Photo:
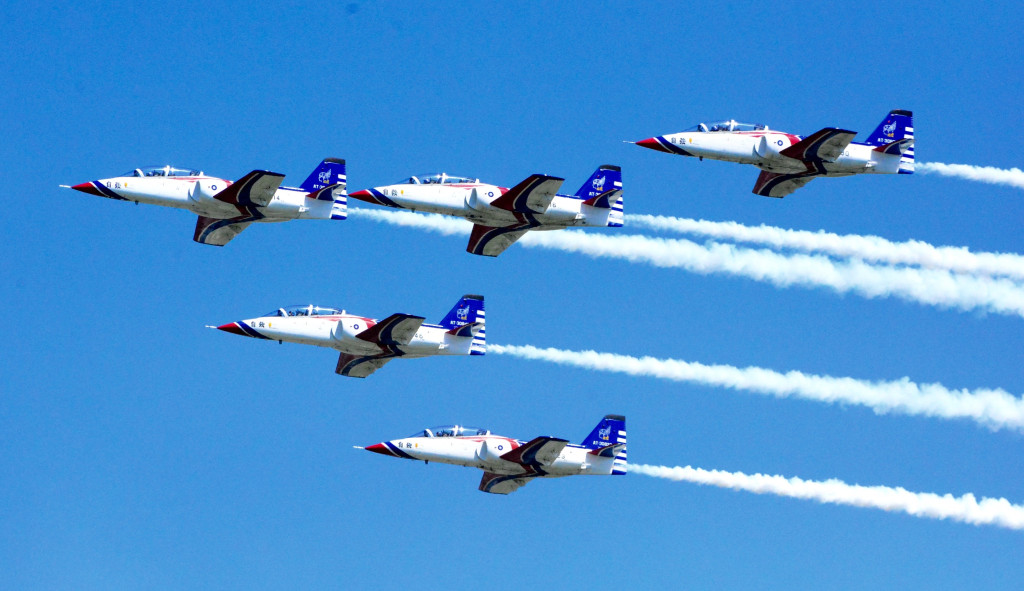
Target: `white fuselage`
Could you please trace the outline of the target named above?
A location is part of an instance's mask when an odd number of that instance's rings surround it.
[[[526,442],[495,435],[479,436],[431,437],[414,437],[392,440],[383,444],[392,448],[391,453],[395,455],[405,454],[411,459],[473,467],[497,474],[506,475],[528,474],[532,476],[557,477],[583,474],[610,475],[615,458],[590,454],[587,448],[572,444],[567,444],[555,461],[542,467],[542,472],[538,473],[521,464],[501,459],[501,455],[521,446]],[[394,454],[395,447],[402,454]]]
[[[587,205],[579,198],[557,194],[544,213],[523,214],[492,206],[491,202],[503,195],[509,189],[483,183],[461,183],[457,184],[401,184],[377,187],[367,191],[361,191],[348,195],[354,198],[391,207],[461,217],[479,225],[494,227],[505,227],[530,221],[539,224],[534,230],[557,229],[574,226],[598,226],[621,225],[623,215],[620,208],[603,208]]]
[[[801,141],[800,136],[776,131],[759,131],[686,132],[661,136],[679,154],[753,165],[768,172],[784,174],[797,174],[807,171],[807,166],[803,161],[783,155],[779,152]],[[899,171],[901,154],[887,154],[874,150],[874,146],[851,142],[835,162],[823,162],[826,176],[843,176],[866,173],[895,174]]]
[[[381,353],[381,345],[358,338],[357,334],[375,325],[377,320],[346,314],[318,316],[272,316],[255,318],[238,322],[242,334],[280,341],[327,347],[352,355],[375,355]],[[404,356],[411,358],[438,355],[469,355],[473,337],[452,335],[441,326],[423,323],[407,345],[388,345]]]
[[[101,184],[103,188],[97,188],[97,193],[110,198],[184,209],[208,218],[227,219],[257,213],[251,221],[266,222],[276,222],[297,219],[331,219],[333,201],[310,199],[305,191],[295,188],[279,187],[270,202],[265,206],[248,206],[244,208],[217,200],[213,195],[231,185],[232,181],[208,176],[174,176],[134,177],[130,176],[105,179],[92,182]]]

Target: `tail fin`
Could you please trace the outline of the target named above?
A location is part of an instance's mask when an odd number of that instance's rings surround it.
[[[867,145],[881,146],[907,139],[914,139],[913,115],[911,111],[903,110],[892,110],[869,137],[866,141]],[[914,170],[914,148],[911,144],[910,148],[905,148],[900,161],[899,174],[912,174]]]
[[[484,355],[486,350],[485,323],[484,296],[467,294],[463,296],[455,306],[451,309],[440,323],[442,327],[461,336],[470,336],[462,334],[461,328],[468,326],[473,339],[470,349],[470,355]]]
[[[339,188],[343,193],[347,185],[346,170],[346,163],[344,159],[334,158],[325,158],[312,172],[303,183],[300,188],[310,194],[310,198],[321,200],[333,200],[332,191],[325,190]]]
[[[609,210],[607,221],[607,226],[620,228],[623,224],[622,175],[620,167],[612,165],[601,165],[576,193],[576,197],[583,200],[586,205]]]
[[[627,465],[625,417],[620,415],[606,415],[581,444],[585,448],[592,450],[599,450],[603,448],[611,448],[616,451],[611,473],[615,475],[625,474]]]
[[[612,165],[601,165],[581,187],[576,193],[576,197],[582,199],[590,205],[597,207],[611,208],[622,191],[622,182],[621,167]]]

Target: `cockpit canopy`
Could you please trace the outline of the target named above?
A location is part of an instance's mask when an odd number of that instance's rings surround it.
[[[302,316],[323,316],[343,314],[343,311],[336,308],[314,306],[312,305],[299,305],[280,308],[272,312],[265,314],[264,317]]]
[[[468,184],[479,183],[479,179],[466,177],[452,176],[443,173],[438,174],[411,176],[397,184]]]
[[[465,426],[449,425],[425,429],[409,436],[412,437],[460,437],[483,436],[491,434],[489,430]]]
[[[768,130],[768,126],[761,124],[742,123],[734,120],[725,120],[706,123],[701,123],[684,131],[687,132],[717,132],[726,131],[730,132],[743,131],[759,131]]]
[[[203,171],[196,169],[179,168],[168,165],[164,166],[154,166],[138,168],[121,175],[124,177],[178,177],[203,176]]]

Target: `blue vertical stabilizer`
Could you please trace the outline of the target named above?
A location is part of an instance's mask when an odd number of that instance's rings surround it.
[[[332,200],[329,192],[323,192],[322,189],[337,185],[345,188],[347,182],[346,173],[346,163],[344,159],[332,158],[326,158],[320,164],[308,177],[299,188],[309,193],[317,193],[317,199]]]

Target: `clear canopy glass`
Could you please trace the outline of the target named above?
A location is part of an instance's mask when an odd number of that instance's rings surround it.
[[[702,123],[687,129],[683,132],[710,132],[727,131],[731,132],[740,131],[758,131],[767,130],[768,126],[761,124],[744,123],[733,120],[725,120],[713,122]]]
[[[270,313],[264,315],[264,317],[299,316],[325,316],[342,314],[343,312],[336,308],[326,307],[322,307],[311,305],[299,305],[280,308]]]
[[[453,425],[447,425],[425,429],[408,436],[411,437],[463,437],[482,436],[491,434],[489,430],[473,427]]]
[[[199,176],[203,175],[202,171],[197,169],[183,168],[179,168],[168,165],[163,166],[153,166],[138,168],[121,175],[125,177],[176,177]]]
[[[399,184],[467,184],[478,183],[479,179],[457,176],[451,176],[443,173],[435,174],[413,176],[403,180]]]

